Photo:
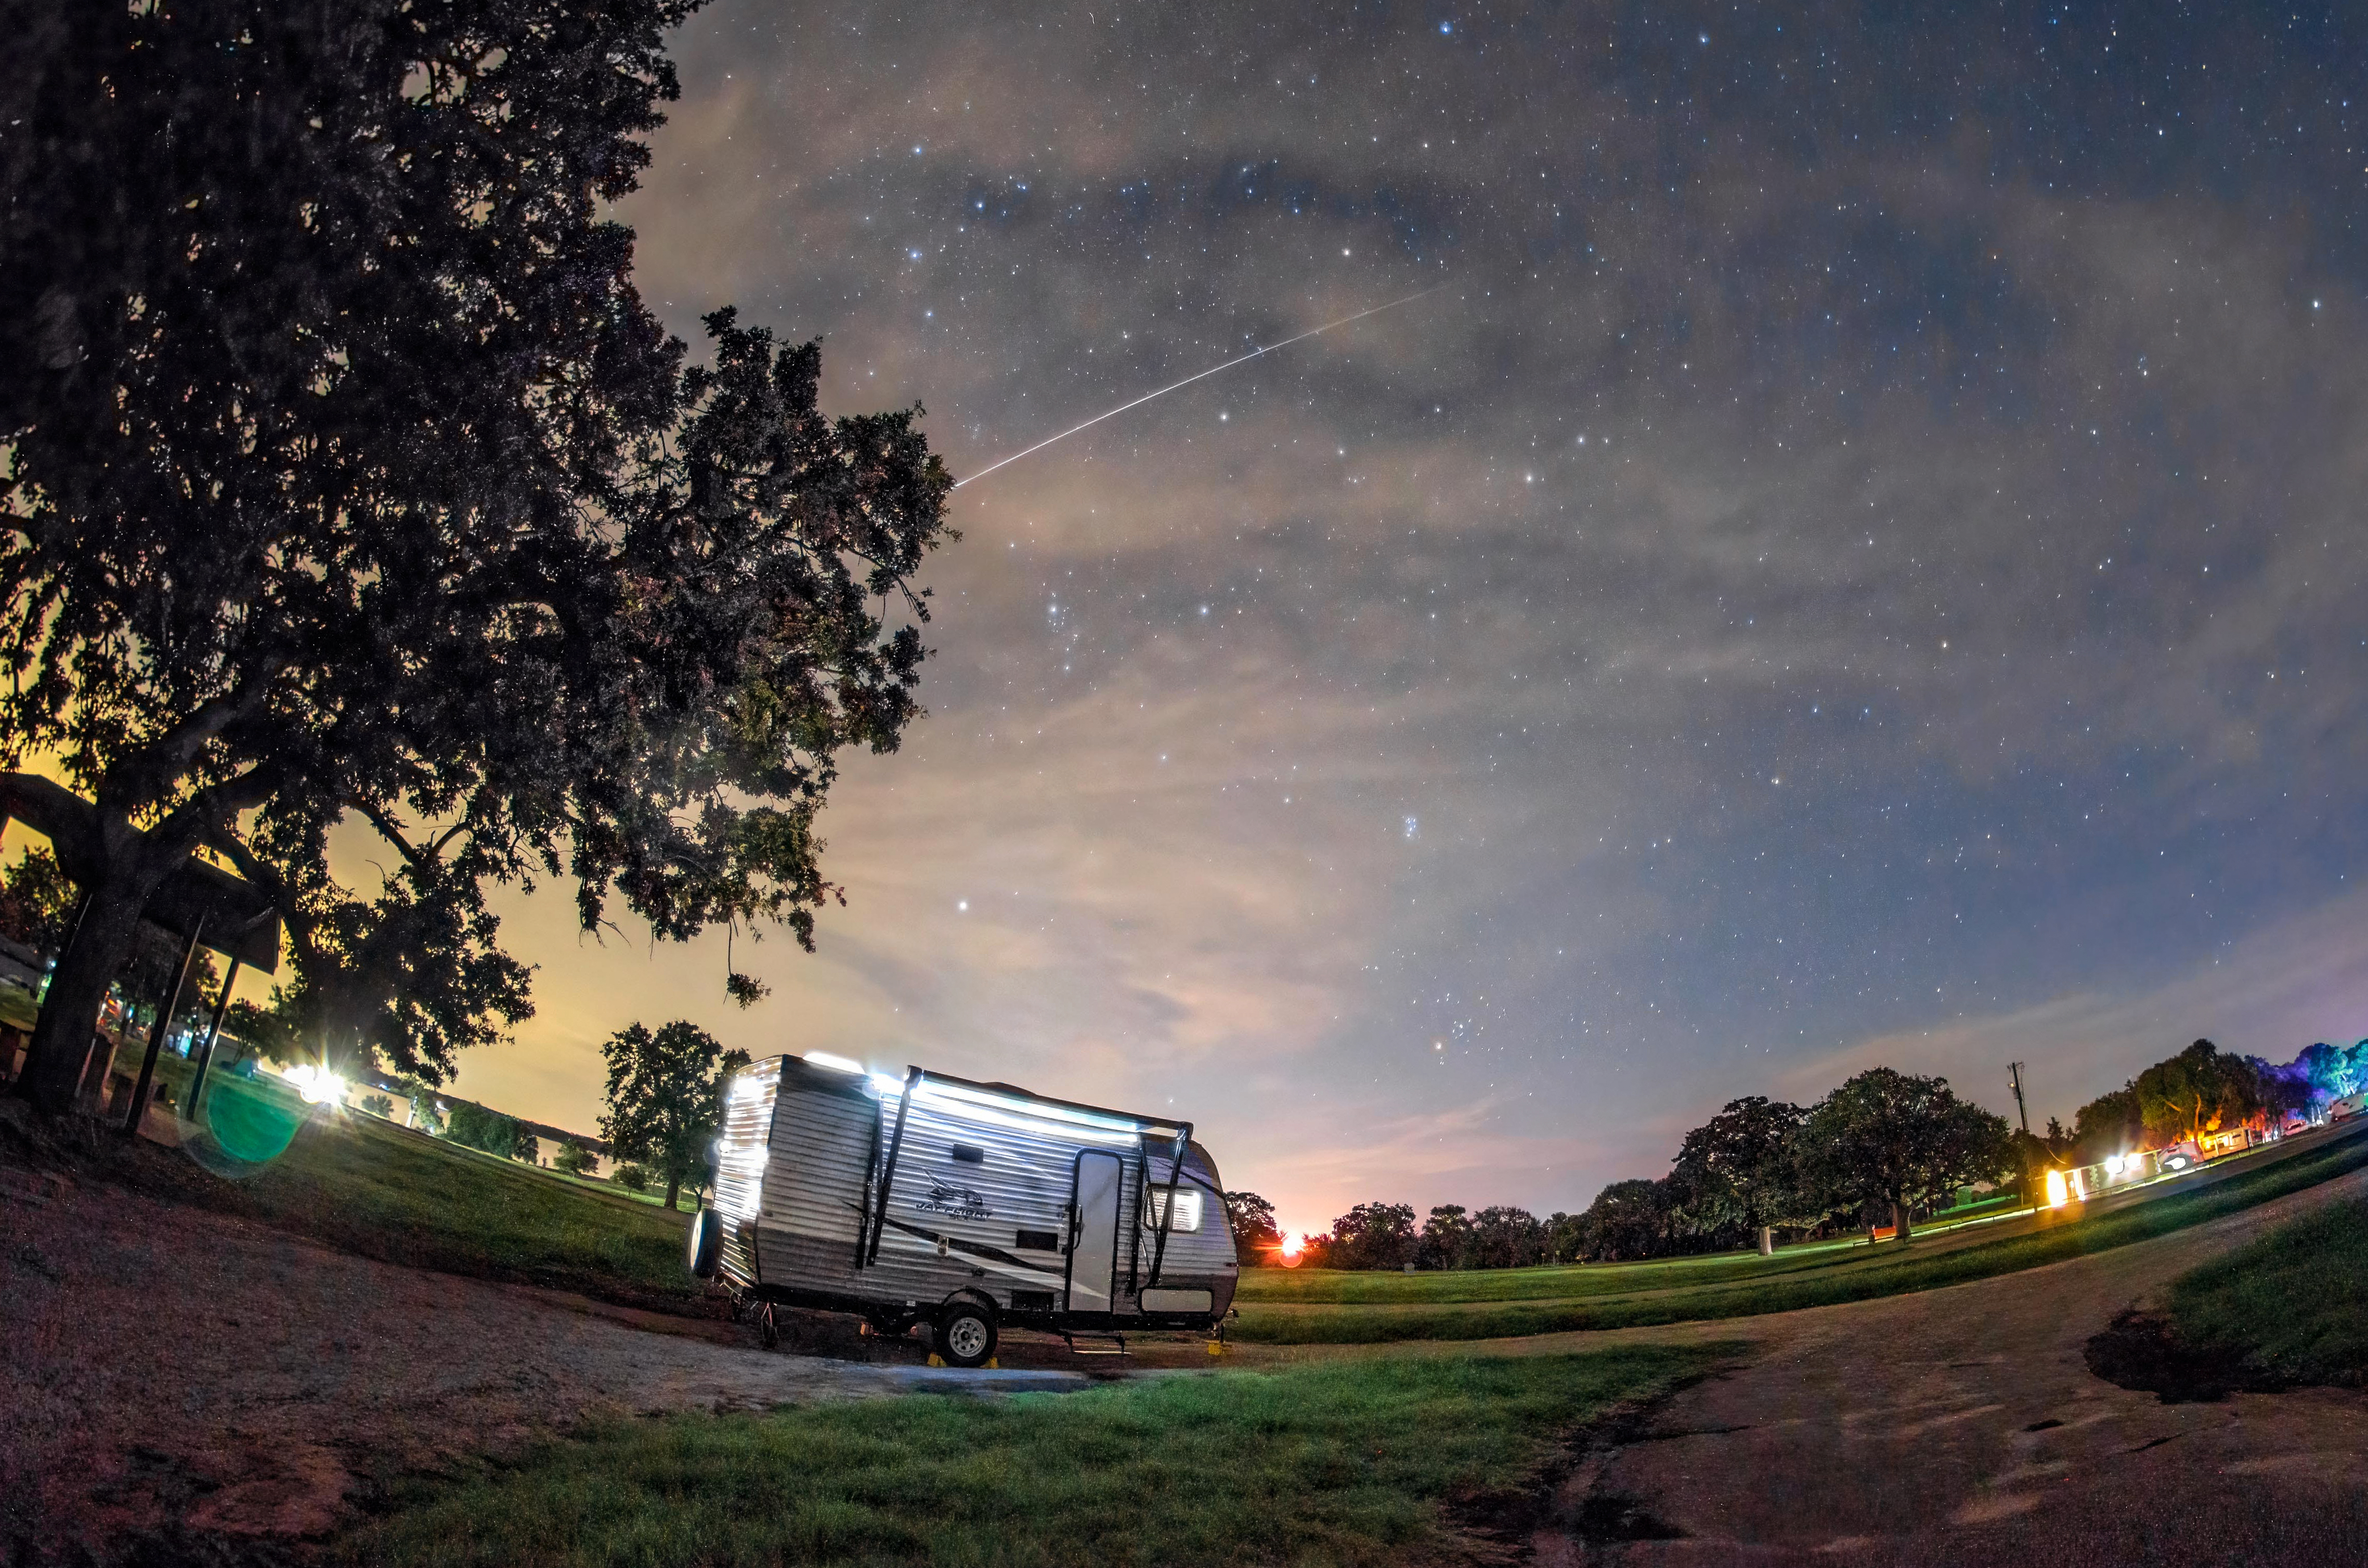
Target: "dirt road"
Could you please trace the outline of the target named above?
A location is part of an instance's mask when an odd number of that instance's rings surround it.
[[[761,1352],[729,1324],[662,1320],[546,1293],[398,1267],[335,1252],[261,1226],[124,1192],[8,1170],[0,1185],[0,1562],[221,1561],[225,1547],[319,1536],[347,1517],[377,1479],[505,1446],[589,1414],[749,1407],[894,1393],[917,1386],[1082,1387],[1077,1373],[1038,1370],[959,1372],[914,1365],[918,1347],[899,1346],[877,1364]]]
[[[2082,1346],[2123,1307],[2146,1298],[2188,1269],[2308,1208],[2368,1192],[2367,1171],[2188,1231],[2033,1271],[1926,1293],[1763,1318],[1585,1339],[1716,1336],[1752,1342],[1747,1364],[1688,1392],[1587,1459],[1557,1496],[1556,1523],[1535,1540],[1540,1563],[2067,1564],[2067,1568],[2119,1568],[2133,1563],[2368,1563],[2368,1394],[2327,1389],[2233,1396],[2222,1403],[2173,1405],[2107,1384],[2087,1370]]]

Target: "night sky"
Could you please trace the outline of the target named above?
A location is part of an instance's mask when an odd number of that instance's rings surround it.
[[[758,1053],[821,1048],[1194,1118],[1230,1184],[1266,1192],[1304,1230],[1365,1199],[1580,1209],[1608,1179],[1662,1174],[1681,1131],[1742,1094],[1810,1099],[1866,1064],[1938,1073],[2008,1113],[2007,1062],[2028,1061],[2034,1118],[2060,1115],[2199,1035],[2282,1061],[2309,1040],[2368,1035],[2361,850],[2368,831],[2367,50],[2359,12],[1897,6],[794,6],[722,0],[679,38],[684,96],[632,201],[643,290],[686,338],[716,305],[825,345],[825,404],[845,413],[914,403],[957,476],[1235,354],[1426,288],[1428,297],[1200,381],[962,488],[951,510],[965,538],[939,556],[923,720],[901,756],[850,765],[825,815],[826,868],[848,891],[807,958],[782,936],[732,954],[776,991],[746,1014],[725,1000],[723,937],[677,949],[577,938],[564,891],[504,904],[542,1009],[514,1046],[464,1061],[459,1092],[590,1130],[605,1034],[685,1015]]]

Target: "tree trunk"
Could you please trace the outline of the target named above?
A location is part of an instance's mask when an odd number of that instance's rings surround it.
[[[58,960],[39,1015],[17,1091],[47,1114],[61,1115],[72,1108],[91,1051],[98,1017],[108,989],[132,950],[142,911],[160,875],[148,886],[139,886],[134,875],[119,874],[86,890],[87,902],[78,924]]]
[[[680,1187],[679,1178],[670,1176],[667,1182],[665,1205],[669,1211],[674,1211],[677,1208]]]
[[[1905,1201],[1895,1201],[1893,1206],[1896,1222],[1896,1240],[1904,1245],[1911,1239],[1912,1232],[1909,1206]]]
[[[1761,1256],[1772,1256],[1774,1250],[1771,1226],[1763,1225],[1759,1228],[1759,1252]]]

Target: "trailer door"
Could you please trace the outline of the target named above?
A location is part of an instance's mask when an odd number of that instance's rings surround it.
[[[1107,1312],[1112,1311],[1123,1170],[1123,1163],[1116,1153],[1090,1151],[1076,1155],[1073,1183],[1066,1310],[1073,1312]]]

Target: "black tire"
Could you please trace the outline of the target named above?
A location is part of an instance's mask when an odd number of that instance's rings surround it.
[[[709,1279],[715,1276],[719,1263],[723,1227],[720,1217],[714,1210],[702,1208],[695,1216],[689,1233],[687,1247],[687,1264],[690,1272],[699,1278]]]
[[[963,1301],[951,1303],[942,1312],[936,1326],[935,1341],[938,1355],[950,1365],[962,1368],[978,1368],[995,1357],[998,1335],[993,1312],[974,1301]]]

